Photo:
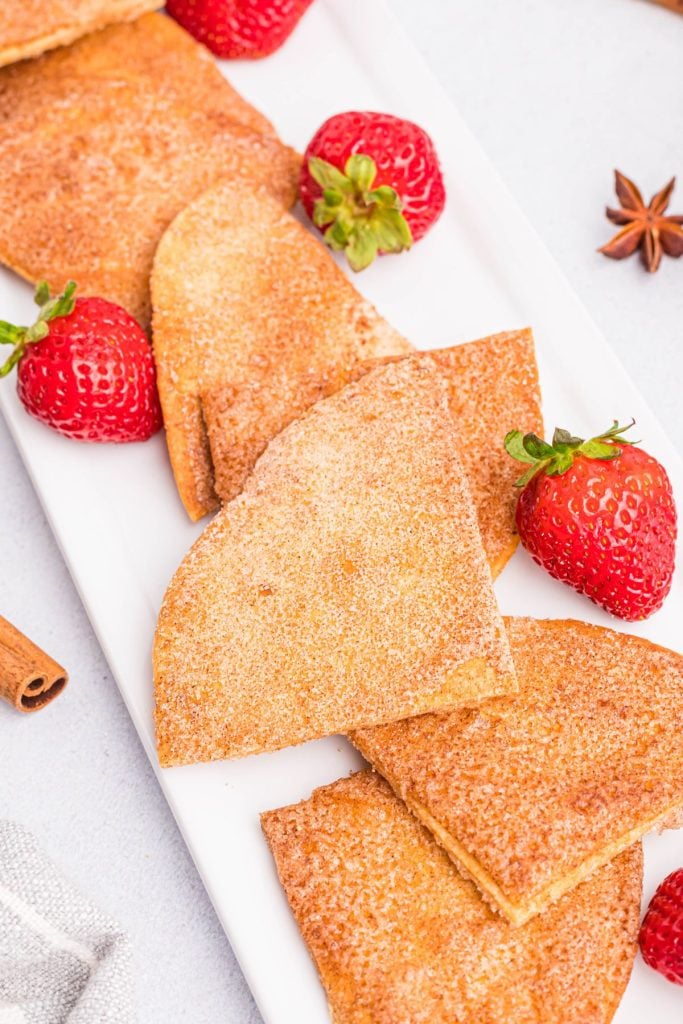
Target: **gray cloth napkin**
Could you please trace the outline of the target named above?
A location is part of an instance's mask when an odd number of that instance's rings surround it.
[[[80,895],[58,872],[38,847],[30,833],[15,823],[0,820],[0,1024],[134,1024],[129,942],[115,924]]]

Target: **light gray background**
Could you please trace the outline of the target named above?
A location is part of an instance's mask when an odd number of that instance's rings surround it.
[[[612,200],[612,169],[617,165],[651,195],[675,172],[682,181],[671,210],[683,213],[683,18],[641,0],[402,0],[387,0],[507,181],[511,190],[672,436],[680,426],[681,383],[683,379],[683,261],[666,260],[657,276],[644,273],[636,259],[616,264],[594,253],[613,231],[601,211]],[[0,706],[0,815],[15,818],[30,828],[73,880],[130,932],[135,950],[140,1021],[148,1024],[190,1020],[195,1024],[251,1023],[261,1020],[144,755],[16,451],[4,433],[0,435],[1,502],[0,609],[71,669],[72,685],[50,709],[28,718]],[[610,419],[612,409],[596,409],[596,424]]]

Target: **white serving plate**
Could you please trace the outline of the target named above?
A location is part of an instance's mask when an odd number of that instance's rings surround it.
[[[274,121],[285,140],[302,148],[324,118],[343,109],[379,109],[407,116],[424,125],[434,137],[447,175],[448,205],[438,225],[409,255],[381,260],[354,281],[382,312],[419,347],[446,345],[529,324],[535,331],[547,421],[584,433],[607,427],[610,417],[636,417],[642,441],[668,468],[679,498],[683,493],[683,463],[458,114],[380,0],[317,0],[286,47],[266,61],[225,65],[234,84]],[[161,435],[143,446],[86,446],[65,440],[26,416],[11,385],[0,387],[0,405],[20,450],[144,746],[267,1024],[321,1024],[329,1020],[324,993],[281,891],[259,825],[258,812],[305,798],[314,787],[334,780],[361,764],[358,755],[339,737],[237,762],[159,770],[153,739],[150,651],[157,610],[171,575],[202,527],[189,524],[178,500]],[[664,609],[645,624],[624,628],[586,601],[550,579],[519,550],[495,587],[504,613],[580,618],[635,632],[670,647],[680,646],[683,617],[683,577],[679,574]],[[683,993],[638,962],[616,1019],[619,1024],[641,1024],[647,1013],[660,1024],[680,1024]],[[664,875],[683,863],[683,832],[672,832],[646,840],[646,900]],[[31,289],[10,273],[0,270],[0,316],[24,322],[32,313]],[[580,367],[589,361],[593,372],[584,380]],[[501,423],[501,435],[515,424]]]

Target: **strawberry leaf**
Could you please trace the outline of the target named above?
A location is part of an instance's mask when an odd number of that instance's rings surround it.
[[[555,447],[561,447],[559,446],[575,448],[583,443],[583,439],[578,437],[574,437],[570,432],[562,428],[556,428],[553,435],[552,444]]]
[[[534,464],[537,460],[526,451],[523,444],[524,436],[521,430],[511,430],[506,436],[504,440],[504,446],[509,455],[519,461],[525,463]]]
[[[369,156],[362,154],[353,154],[347,161],[345,167],[345,173],[352,183],[356,191],[365,192],[371,188],[376,176],[377,170],[375,162]]]
[[[314,206],[313,217],[314,224],[318,227],[323,227],[331,223],[336,219],[338,211],[338,204],[333,206],[326,203],[324,199],[322,200],[317,200]]]
[[[629,423],[624,426],[620,426],[617,420],[613,420],[613,426],[603,433],[597,436],[596,440],[604,440],[609,439],[616,440],[621,444],[636,444],[640,442],[630,441],[623,437],[624,433],[635,425],[635,419],[632,419]]]
[[[526,452],[535,460],[542,460],[553,457],[556,453],[553,447],[534,434],[531,433],[524,436],[523,441],[523,446]]]
[[[20,361],[25,352],[25,343],[22,343],[16,346],[16,347],[2,366],[0,366],[0,378],[7,376],[18,362]]]
[[[348,193],[351,189],[351,182],[337,167],[318,157],[310,157],[308,163],[308,168],[315,181],[324,189],[333,189],[342,193]]]
[[[582,443],[580,450],[581,454],[591,458],[602,460],[610,460],[616,458],[620,455],[622,450],[614,444],[608,444],[598,439],[593,439]]]
[[[353,270],[357,272],[364,269],[372,263],[377,254],[377,240],[371,231],[356,227],[346,248],[346,254],[349,264]]]
[[[398,210],[384,209],[380,208],[373,216],[369,223],[376,242],[376,248],[384,252],[399,253],[412,244],[412,238],[407,224]]]
[[[45,305],[49,301],[50,297],[49,287],[47,281],[43,280],[37,284],[34,295],[34,300],[37,305],[41,307]]]
[[[0,344],[8,344],[15,345],[26,336],[26,328],[17,326],[5,321],[0,321]]]
[[[323,236],[326,243],[331,247],[333,251],[343,251],[349,243],[350,239],[341,222],[335,221],[327,230]]]

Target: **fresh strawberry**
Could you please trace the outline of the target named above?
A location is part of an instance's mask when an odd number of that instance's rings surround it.
[[[153,357],[147,337],[137,322],[121,307],[101,298],[74,298],[76,285],[71,281],[62,294],[51,299],[46,282],[42,282],[36,289],[35,299],[40,308],[37,320],[31,327],[18,327],[0,320],[0,343],[11,344],[15,347],[0,371],[0,376],[6,376],[16,364],[18,394],[27,412],[62,434],[79,440],[125,442],[146,440],[159,429],[162,423]]]
[[[516,508],[517,529],[522,543],[537,563],[557,579],[567,583],[616,616],[632,621],[646,618],[659,609],[671,587],[674,564],[677,521],[672,489],[666,471],[655,459],[623,437],[624,429],[615,422],[611,429],[587,442],[557,428],[551,446],[533,434],[511,431],[504,440],[508,454],[529,466],[516,485],[522,488]]]
[[[658,887],[646,913],[640,930],[639,943],[642,954],[646,963],[670,981],[683,985],[683,869],[678,869],[669,875]]]
[[[287,39],[313,0],[167,0],[166,11],[196,39],[220,58],[258,58],[266,56],[278,49]]]
[[[300,196],[306,211],[334,251],[344,250],[352,270],[359,271],[368,266],[378,253],[401,253],[424,235],[441,214],[445,203],[445,189],[438,158],[432,141],[424,130],[412,122],[387,114],[368,112],[346,112],[331,117],[319,128],[306,149],[300,178]]]

